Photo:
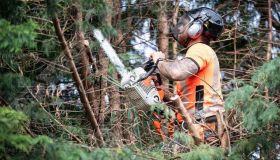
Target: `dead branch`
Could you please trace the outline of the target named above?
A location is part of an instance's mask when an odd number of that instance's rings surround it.
[[[40,106],[43,111],[50,117],[51,117],[52,121],[53,119],[54,121],[55,122],[65,131],[79,143],[82,143],[82,141],[75,135],[71,132],[60,122],[55,118],[54,119],[53,115],[48,112],[36,97],[29,89],[27,89],[29,93],[33,98]],[[31,132],[29,129],[28,131],[26,127],[25,129],[29,132],[27,133],[31,133]],[[35,134],[31,134],[32,136]]]
[[[198,131],[197,133],[197,131],[195,127],[191,116],[186,109],[182,102],[180,97],[179,96],[167,91],[165,91],[165,95],[164,99],[168,100],[173,102],[176,109],[179,109],[180,112],[183,116],[184,120],[187,125],[188,130],[191,132],[194,138],[196,145],[198,145],[204,141],[200,138]]]
[[[89,120],[91,124],[91,126],[95,131],[96,139],[97,137],[98,146],[104,146],[105,144],[104,140],[103,139],[102,133],[96,120],[95,116],[91,107],[84,88],[83,84],[79,75],[75,64],[70,50],[65,39],[64,35],[63,35],[59,21],[59,20],[55,14],[53,19],[52,19],[55,30],[59,40],[62,48],[66,57],[68,58],[70,66],[71,72],[72,70],[72,75],[79,93],[84,108],[89,117]]]

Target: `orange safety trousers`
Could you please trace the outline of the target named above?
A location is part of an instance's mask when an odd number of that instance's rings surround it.
[[[158,114],[154,112],[153,115],[155,118],[156,116],[156,120],[153,121],[153,126],[154,126],[157,133],[162,139],[164,142],[166,139],[166,134],[162,131],[162,127],[163,121],[166,119],[162,119]],[[167,123],[167,127],[168,137],[173,138],[175,130],[175,123],[174,125],[175,120],[171,118],[170,118]],[[182,124],[183,120],[183,118],[181,114],[177,112],[175,113],[175,117],[178,123],[181,124]]]
[[[199,132],[200,138],[201,139],[203,140],[208,137],[205,137],[205,133],[206,131],[215,132],[216,130],[216,122],[213,122],[209,123],[205,123],[205,125],[198,124],[194,124],[194,125],[196,129]],[[170,118],[167,123],[167,131],[168,137],[173,138],[175,130],[175,125],[174,121],[177,120],[178,124],[182,124],[184,120],[183,121],[183,117],[180,113],[176,112],[175,114],[175,118],[177,119],[174,120],[175,119]],[[164,141],[166,141],[166,137],[167,137],[165,133],[164,133],[162,129],[163,121],[166,119],[162,119],[158,114],[154,112],[153,115],[155,118],[156,116],[156,120],[153,121],[153,126],[154,126],[157,133],[161,138]]]

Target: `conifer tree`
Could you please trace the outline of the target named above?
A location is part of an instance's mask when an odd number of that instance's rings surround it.
[[[24,0],[2,0],[0,4],[0,140],[0,159],[179,159],[276,159],[279,154],[279,95],[280,86],[279,31],[279,1],[213,1],[209,0],[197,1],[158,1],[154,0],[146,1],[118,0],[114,1],[96,0],[48,0],[44,1]],[[168,27],[187,10],[201,6],[207,6],[215,9],[223,16],[225,23],[225,30],[220,39],[215,41],[211,44],[218,55],[222,71],[226,113],[225,119],[227,124],[230,137],[231,147],[227,152],[223,152],[216,143],[211,145],[205,144],[196,146],[192,138],[179,126],[174,138],[166,143],[161,142],[151,126],[152,119],[150,113],[136,110],[131,106],[121,90],[115,84],[111,84],[113,78],[119,81],[118,75],[110,64],[92,35],[92,28],[99,28],[111,41],[113,46],[129,69],[136,68],[144,57],[141,53],[149,45],[155,45],[167,54],[172,53],[185,54],[185,50],[176,43],[168,34]],[[77,91],[68,60],[65,56],[53,26],[58,21],[51,21],[55,12],[60,22],[61,30],[65,39],[65,44],[73,55],[73,64],[75,64],[84,89],[84,97],[88,98],[90,106],[94,113],[104,140],[104,148],[96,148],[98,135],[94,134],[96,130],[92,129],[82,105],[81,98]],[[143,33],[145,26],[149,28]]]

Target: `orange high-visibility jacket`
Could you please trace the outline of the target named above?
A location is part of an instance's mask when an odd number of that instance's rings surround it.
[[[198,68],[198,72],[194,75],[187,78],[183,81],[178,81],[176,87],[177,93],[181,98],[184,104],[188,110],[193,111],[198,107],[206,109],[222,108],[223,106],[223,102],[221,90],[221,80],[220,69],[218,59],[215,52],[212,48],[205,44],[201,43],[196,43],[187,50],[186,57],[191,60],[196,64]]]

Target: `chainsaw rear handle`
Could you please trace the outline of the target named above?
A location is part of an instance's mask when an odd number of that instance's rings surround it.
[[[155,64],[152,59],[150,59],[145,63],[146,65],[144,68],[146,69],[144,70],[149,69],[146,74],[142,75],[135,83],[142,81],[146,79],[155,72],[156,68],[157,70],[157,66],[159,62],[159,61],[163,61],[163,59],[159,58],[156,62]]]

